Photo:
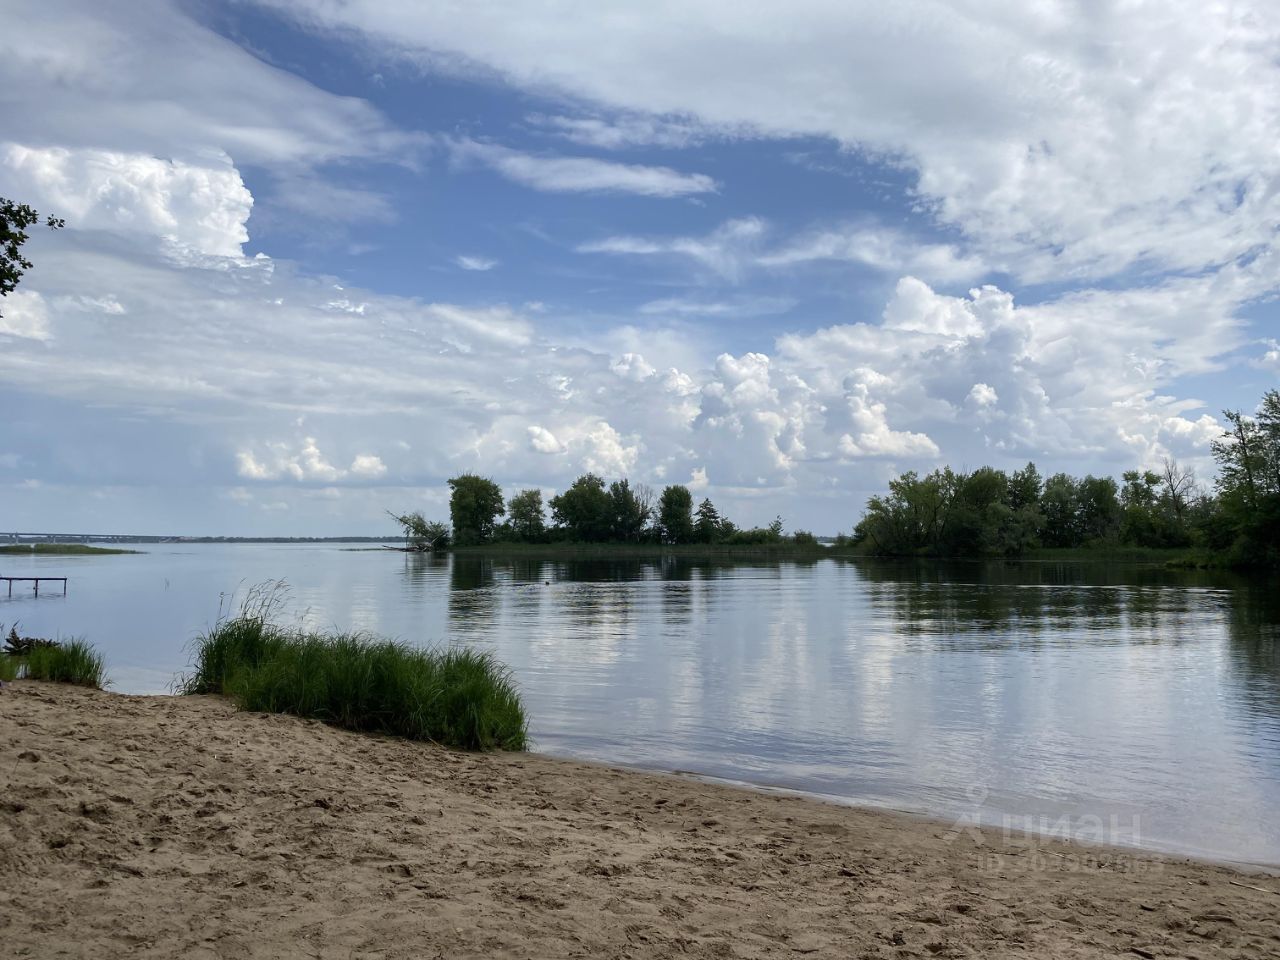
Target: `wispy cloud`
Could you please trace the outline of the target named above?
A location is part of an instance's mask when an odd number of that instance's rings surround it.
[[[576,250],[582,253],[642,256],[669,255],[688,257],[731,280],[737,277],[745,260],[751,258],[753,249],[767,229],[764,221],[755,217],[747,217],[728,221],[707,235],[700,237],[685,236],[662,238],[650,238],[621,235],[582,244]]]
[[[481,256],[463,255],[459,255],[453,259],[456,265],[465,270],[482,272],[491,270],[499,264],[498,260]]]
[[[285,209],[291,217],[345,222],[364,221],[379,223],[396,222],[397,214],[392,198],[380,191],[338,184],[312,174],[290,171],[276,177],[273,191],[268,196],[268,201]]]
[[[668,148],[683,148],[696,145],[707,138],[707,129],[695,120],[684,118],[667,118],[642,115],[626,115],[610,119],[598,117],[572,117],[557,115],[532,114],[526,118],[527,122],[572,142],[599,149],[615,150],[638,146],[652,146]]]
[[[627,164],[587,157],[527,153],[497,144],[465,139],[448,141],[451,154],[456,163],[476,162],[491,169],[506,178],[534,189],[550,192],[585,193],[625,193],[668,198],[715,192],[719,186],[711,177],[698,173],[684,173],[668,167]]]
[[[887,273],[910,274],[941,282],[966,282],[980,277],[989,270],[981,259],[964,253],[953,244],[922,242],[898,230],[876,224],[858,224],[845,227],[823,230],[799,237],[781,248],[760,257],[758,261],[762,266],[783,267],[818,261],[839,261],[862,264]]]
[[[758,216],[730,220],[704,236],[646,237],[620,235],[580,244],[576,249],[581,253],[644,256],[664,255],[686,257],[730,280],[737,280],[752,267],[785,268],[823,261],[857,262],[890,275],[915,275],[936,283],[972,282],[990,271],[983,261],[948,243],[921,243],[900,230],[873,223],[801,234],[772,249],[762,249],[770,226]],[[705,307],[682,312],[714,313]]]
[[[725,300],[704,300],[679,297],[665,298],[644,303],[638,308],[640,313],[649,316],[712,317],[725,317],[762,316],[782,314],[791,310],[797,303],[793,298],[760,296],[756,297],[736,297]]]

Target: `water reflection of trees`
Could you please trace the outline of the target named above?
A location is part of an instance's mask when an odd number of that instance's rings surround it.
[[[534,620],[572,619],[577,634],[585,628],[617,634],[637,630],[645,615],[638,607],[654,603],[660,611],[659,620],[667,626],[692,623],[706,610],[717,580],[743,576],[780,578],[825,561],[819,560],[754,561],[749,563],[725,559],[676,557],[554,558],[471,556],[457,554],[433,559],[413,556],[406,561],[406,577],[415,583],[446,575],[448,580],[447,614],[452,636],[473,636],[495,627],[499,620],[504,621],[503,629],[535,629]],[[664,585],[646,591],[641,584]]]
[[[444,554],[437,554],[429,553],[404,553],[404,562],[402,570],[402,576],[404,580],[412,584],[421,585],[444,576],[449,570],[449,557]]]
[[[908,636],[934,636],[960,647],[1079,642],[1096,643],[1176,643],[1200,640],[1207,626],[1221,621],[1223,604],[1230,606],[1239,579],[1224,574],[1109,565],[1060,564],[930,563],[858,563],[857,569],[878,612],[892,617],[898,630]]]
[[[1232,657],[1231,662],[1237,676],[1241,695],[1276,727],[1280,729],[1280,588],[1274,577],[1251,580],[1235,591],[1227,610]]]

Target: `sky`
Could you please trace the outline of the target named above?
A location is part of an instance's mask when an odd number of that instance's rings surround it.
[[[1280,149],[1280,6],[1270,2],[998,0],[797,0],[793,3],[378,0],[40,0],[5,0],[0,47],[0,193],[67,220],[64,231],[35,231],[26,251],[36,265],[0,307],[0,529],[47,532],[330,536],[392,532],[385,510],[447,518],[447,477],[475,470],[505,488],[560,490],[585,470],[652,486],[685,483],[737,522],[833,533],[852,529],[868,497],[901,471],[1037,464],[1043,473],[1111,474],[1176,458],[1210,484],[1223,409],[1249,409],[1280,380]]]

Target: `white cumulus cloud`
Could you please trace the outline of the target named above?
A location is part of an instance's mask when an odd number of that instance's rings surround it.
[[[39,341],[48,340],[52,336],[48,306],[44,298],[37,291],[17,290],[0,299],[0,336],[5,335]]]
[[[975,383],[967,395],[967,400],[975,406],[979,408],[991,407],[998,403],[998,395],[995,389],[984,383]]]
[[[375,478],[386,474],[387,468],[380,457],[370,454],[358,454],[354,459],[349,469],[350,473],[358,477]]]
[[[248,238],[246,226],[254,200],[228,157],[215,158],[206,166],[142,155],[91,149],[37,148],[11,143],[0,146],[0,182],[7,193],[26,198],[38,208],[66,218],[75,229],[101,229],[162,236],[200,253],[237,257]]]
[[[541,454],[559,454],[564,452],[566,448],[550,430],[538,425],[534,425],[527,428],[530,448]]]

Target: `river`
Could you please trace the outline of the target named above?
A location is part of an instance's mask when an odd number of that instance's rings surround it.
[[[702,775],[937,816],[961,825],[977,822],[1234,861],[1280,865],[1280,594],[1276,582],[1137,566],[1066,564],[890,564],[862,561],[539,560],[423,557],[330,545],[146,545],[134,556],[0,557],[0,573],[70,576],[68,596],[32,595],[27,584],[0,601],[0,624],[20,622],[24,634],[87,637],[105,654],[113,690],[162,694],[189,662],[191,641],[257,582],[283,578],[292,596],[287,617],[307,626],[369,631],[419,644],[463,643],[490,649],[512,668],[524,694],[536,749],[553,754]]]

